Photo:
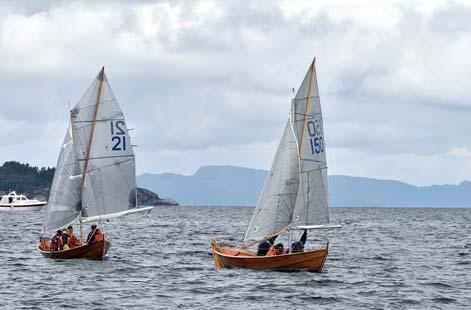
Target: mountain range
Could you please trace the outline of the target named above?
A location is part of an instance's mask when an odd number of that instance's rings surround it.
[[[232,166],[203,166],[192,175],[184,175],[171,173],[153,174],[145,173],[137,177],[138,185],[149,189],[164,197],[171,197],[183,205],[248,206],[254,206],[262,189],[268,171]],[[471,182],[465,181],[457,185],[445,185],[415,186],[399,181],[337,175],[331,175],[329,179],[329,201],[331,206],[374,207],[471,207]]]

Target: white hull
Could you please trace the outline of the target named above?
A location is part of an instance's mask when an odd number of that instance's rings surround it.
[[[16,211],[38,211],[42,209],[42,207],[46,204],[41,204],[37,205],[30,205],[18,206],[4,205],[0,205],[0,212],[3,211],[9,211],[7,212]]]

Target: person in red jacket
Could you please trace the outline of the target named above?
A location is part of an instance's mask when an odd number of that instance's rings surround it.
[[[103,234],[102,233],[100,229],[97,229],[96,232],[95,237],[95,241],[100,241],[104,240]]]
[[[67,240],[67,244],[69,248],[73,248],[73,247],[77,246],[78,241],[76,237],[74,235],[73,228],[74,227],[70,226],[68,227],[67,228],[67,234],[68,238]]]
[[[54,252],[59,251],[63,249],[62,236],[62,231],[60,230],[58,230],[56,234],[51,240],[51,252]]]
[[[93,244],[97,242],[97,241],[101,241],[104,240],[103,234],[102,234],[100,229],[94,224],[91,226],[91,230],[87,238],[87,244]]]

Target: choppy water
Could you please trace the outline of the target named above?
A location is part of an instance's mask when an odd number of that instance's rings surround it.
[[[367,309],[471,309],[471,209],[417,209],[333,208],[331,212],[332,222],[346,222],[345,228],[336,233],[331,240],[330,252],[323,273],[256,271],[238,269],[214,270],[210,250],[210,237],[216,236],[231,240],[242,238],[253,208],[185,207],[162,207],[143,217],[135,215],[105,225],[105,236],[113,244],[106,261],[70,260],[66,261],[44,259],[35,249],[40,229],[40,213],[0,213],[0,308],[61,309],[65,308],[96,309],[223,308],[229,309],[266,308]]]

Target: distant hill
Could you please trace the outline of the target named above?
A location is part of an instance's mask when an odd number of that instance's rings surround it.
[[[172,197],[177,200],[180,204],[191,205],[218,205],[222,206],[233,205],[241,205],[250,206],[255,204],[267,173],[266,171],[232,166],[203,166],[194,175],[188,176],[170,173],[156,174],[142,174],[137,177],[137,181],[139,186],[148,188],[154,191],[158,189],[159,193],[167,197]]]
[[[172,197],[184,205],[214,205],[227,206],[234,205],[255,206],[268,171],[230,166],[203,166],[193,175],[187,176],[169,173],[157,174],[142,174],[137,177],[139,186],[148,188],[159,193],[164,196]],[[465,181],[457,185],[436,185],[420,187],[397,181],[335,175],[329,177],[329,200],[331,206],[397,207],[471,207],[471,182]]]
[[[52,181],[55,169],[44,167],[41,168],[24,164],[14,161],[6,161],[0,168],[0,191],[4,191],[15,190],[19,192],[29,192],[43,189],[45,187],[49,187]]]
[[[32,166],[14,161],[6,161],[0,168],[0,195],[7,193],[11,190],[13,190],[26,195],[30,198],[37,198],[43,200],[47,200],[51,183],[55,172],[55,168],[42,167],[42,168]],[[138,205],[179,205],[174,199],[162,199],[155,193],[149,190],[142,188],[138,188]]]
[[[355,206],[378,207],[471,207],[471,182],[466,181],[462,182],[458,185],[436,185],[419,187],[398,181],[390,180],[382,180],[360,177],[338,176],[329,176],[329,199],[332,206]]]

